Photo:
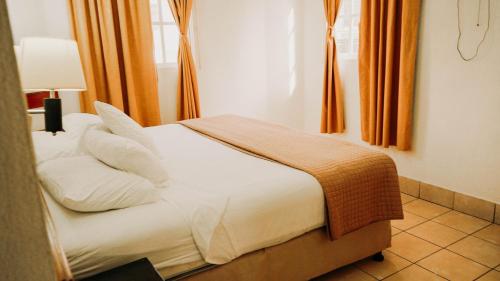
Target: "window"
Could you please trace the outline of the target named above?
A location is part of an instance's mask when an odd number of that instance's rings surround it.
[[[157,64],[162,65],[177,64],[177,59],[179,40],[179,32],[172,14],[167,0],[150,0],[153,36],[154,36],[154,46],[155,60]]]
[[[338,17],[335,24],[334,31],[337,50],[340,56],[346,58],[356,58],[358,54],[359,38],[360,0],[345,0],[341,2],[341,6]]]

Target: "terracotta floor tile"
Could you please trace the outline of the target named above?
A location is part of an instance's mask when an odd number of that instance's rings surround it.
[[[437,222],[428,221],[413,228],[408,230],[407,232],[442,247],[445,247],[467,236],[467,234],[443,225],[436,223]]]
[[[367,281],[376,280],[375,278],[362,271],[354,266],[350,265],[336,270],[316,278],[310,281],[334,281],[332,280],[339,281]]]
[[[321,276],[313,280],[319,281],[340,280],[408,280],[476,280],[485,281],[500,280],[500,226],[481,219],[464,214],[402,193],[402,198],[405,220],[395,220],[391,222],[392,242],[392,247],[384,251],[385,260],[381,262],[376,262],[368,258]]]
[[[402,220],[392,220],[391,223],[392,226],[397,228],[401,230],[406,230],[417,225],[426,221],[426,219],[411,213],[404,211],[404,219]]]
[[[445,249],[444,249],[418,262],[419,265],[449,280],[459,281],[464,280],[473,280],[479,277],[488,271],[490,269],[486,267],[470,260]]]
[[[356,266],[363,271],[375,277],[380,280],[392,274],[397,272],[406,267],[410,266],[411,264],[410,262],[388,251],[384,251],[384,257],[385,257],[384,261],[380,262],[373,261],[371,258],[368,258],[356,263]]]
[[[405,204],[415,200],[417,200],[417,198],[410,195],[404,194],[406,193],[401,193],[401,196],[402,204]]]
[[[399,234],[392,237],[392,246],[388,250],[412,262],[415,262],[441,249],[439,247],[412,235],[403,232]]]
[[[500,225],[494,224],[491,225],[473,234],[475,236],[486,240],[495,244],[500,245]]]
[[[500,246],[475,237],[474,236],[470,236],[448,247],[449,250],[468,258],[489,267],[494,268],[500,264]]]
[[[409,281],[422,280],[431,281],[446,280],[431,272],[416,265],[410,265],[412,266],[408,267],[384,280],[391,281]]]
[[[431,219],[450,211],[450,209],[439,205],[435,204],[419,199],[414,201],[413,201],[404,205],[403,208],[406,211],[419,216],[429,219]]]
[[[391,232],[392,236],[393,236],[400,233],[402,231],[394,227],[391,227]]]
[[[491,223],[487,221],[471,216],[455,211],[451,211],[433,219],[433,221],[443,224],[461,231],[470,234],[478,230],[487,226]]]
[[[491,270],[491,271],[481,277],[482,278],[477,279],[477,281],[496,281],[500,280],[500,272],[495,270]]]

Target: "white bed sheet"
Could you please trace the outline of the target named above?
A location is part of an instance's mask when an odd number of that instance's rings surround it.
[[[146,128],[146,132],[153,138],[171,179],[170,185],[162,194],[163,200],[156,203],[100,213],[80,213],[65,209],[46,195],[48,203],[58,234],[75,276],[79,278],[94,274],[139,258],[148,257],[157,269],[203,260],[210,263],[222,264],[249,252],[284,242],[323,225],[325,221],[323,192],[317,180],[309,174],[286,166],[249,155],[207,138],[177,124]]]
[[[226,263],[239,256],[252,251],[284,242],[323,225],[325,221],[324,196],[321,186],[313,176],[302,171],[274,162],[252,156],[205,137],[181,125],[169,125],[147,128],[146,132],[152,137],[163,159],[163,163],[174,182],[182,184],[193,191],[199,191],[212,194],[221,198],[227,198],[227,205],[223,207],[223,216],[221,222],[214,222],[214,216],[210,216],[202,210],[191,217],[193,235],[200,251],[207,262],[218,264]]]
[[[71,270],[76,278],[83,278],[147,256],[158,270],[168,267],[202,260],[192,236],[189,224],[182,212],[174,202],[168,200],[129,208],[97,213],[81,213],[67,209],[55,202],[49,194],[44,192],[45,198],[56,228],[58,239],[62,245],[68,259]],[[170,196],[173,190],[165,190],[164,197],[176,197],[177,195]]]

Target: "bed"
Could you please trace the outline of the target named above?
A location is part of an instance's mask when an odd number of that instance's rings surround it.
[[[143,257],[148,257],[164,278],[175,280],[276,280],[284,278],[288,280],[300,280],[309,279],[381,251],[390,246],[390,223],[387,219],[375,222],[331,242],[326,230],[325,199],[320,183],[310,174],[288,166],[243,152],[206,137],[180,124],[144,128],[156,145],[171,179],[169,187],[162,192],[162,201],[129,208],[97,213],[80,213],[64,208],[44,193],[53,220],[73,273],[77,279],[89,276]]]

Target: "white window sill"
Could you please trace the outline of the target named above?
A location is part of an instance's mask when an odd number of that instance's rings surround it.
[[[169,68],[177,68],[178,66],[178,64],[176,63],[158,63],[160,64],[156,64],[156,66],[158,69]]]
[[[338,58],[341,60],[345,60],[343,61],[350,60],[358,60],[358,54],[338,54]]]

